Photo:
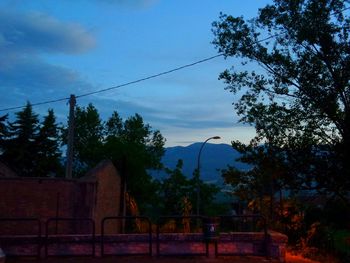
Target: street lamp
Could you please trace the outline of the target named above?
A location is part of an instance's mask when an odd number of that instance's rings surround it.
[[[197,216],[199,216],[200,198],[200,164],[200,159],[202,150],[204,146],[209,140],[214,139],[221,139],[221,137],[219,136],[214,136],[205,140],[202,144],[198,154],[197,165],[197,202],[196,206],[197,210]]]

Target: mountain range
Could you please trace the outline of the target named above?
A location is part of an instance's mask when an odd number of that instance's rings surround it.
[[[200,178],[204,181],[214,183],[219,183],[223,182],[221,174],[221,169],[226,169],[228,165],[236,167],[238,169],[248,169],[248,165],[235,160],[241,155],[228,144],[216,144],[206,143],[202,150],[200,158]],[[203,143],[195,143],[187,146],[178,146],[166,148],[162,161],[163,165],[168,168],[173,169],[175,168],[178,160],[183,159],[183,174],[189,178],[193,176],[193,171],[197,168],[199,151]],[[153,171],[152,176],[158,179],[166,178],[167,174],[163,171]]]

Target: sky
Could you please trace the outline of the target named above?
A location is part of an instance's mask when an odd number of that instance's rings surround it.
[[[27,101],[35,103],[69,97],[70,94],[79,95],[116,86],[163,72],[219,54],[213,45],[212,22],[218,20],[220,12],[246,18],[255,17],[259,8],[272,1],[264,0],[250,0],[246,1],[228,0],[73,0],[0,0],[0,93],[0,110],[25,105]],[[201,142],[212,136],[221,136],[217,143],[229,143],[233,140],[248,142],[254,135],[254,128],[238,123],[239,118],[231,104],[239,99],[225,89],[225,85],[218,77],[220,73],[234,65],[239,67],[239,60],[218,58],[152,79],[89,96],[78,98],[77,105],[85,108],[90,102],[97,108],[104,121],[116,110],[125,119],[138,112],[151,127],[160,131],[167,141],[165,146],[186,145],[196,142]],[[53,108],[59,122],[66,123],[69,108],[66,100],[34,107],[34,111],[43,117],[49,108]],[[1,111],[0,116],[9,112],[11,118],[16,111]]]

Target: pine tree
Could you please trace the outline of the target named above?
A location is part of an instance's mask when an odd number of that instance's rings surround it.
[[[5,115],[0,117],[0,156],[4,150],[4,145],[7,137],[8,131],[7,133],[8,128],[6,123],[4,122],[7,120],[8,116],[9,115]]]
[[[36,176],[41,177],[51,175],[59,176],[63,173],[63,169],[60,160],[61,156],[59,134],[59,130],[58,126],[56,122],[56,118],[52,109],[48,110],[48,115],[44,119],[41,125],[37,139],[37,155]]]
[[[36,151],[37,147],[36,145],[38,133],[38,115],[33,112],[31,104],[28,101],[27,104],[22,111],[15,113],[16,119],[13,123],[9,123],[8,138],[4,147],[3,159],[11,166],[9,167],[14,167],[21,176],[35,176],[34,172],[36,163]]]

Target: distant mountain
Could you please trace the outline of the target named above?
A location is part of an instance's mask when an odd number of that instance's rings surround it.
[[[248,165],[235,161],[241,155],[228,144],[214,144],[206,143],[202,151],[200,159],[200,175],[202,180],[217,183],[222,183],[222,179],[220,170],[225,169],[229,165],[236,167],[238,169],[247,169]],[[163,166],[174,169],[179,159],[183,159],[183,174],[189,178],[193,176],[193,171],[197,168],[198,156],[202,143],[195,143],[185,147],[179,146],[165,148],[166,150],[162,160]],[[156,178],[161,179],[167,176],[165,172],[152,172],[152,175]]]

